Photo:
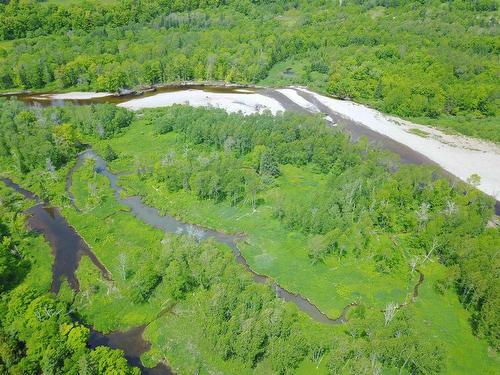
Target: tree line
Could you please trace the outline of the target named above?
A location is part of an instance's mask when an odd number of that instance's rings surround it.
[[[434,257],[448,267],[448,276],[436,283],[436,291],[454,288],[467,309],[472,312],[472,325],[477,335],[487,337],[494,347],[498,347],[498,313],[495,307],[499,292],[495,281],[498,274],[498,262],[493,261],[499,244],[498,228],[489,228],[487,224],[494,212],[494,200],[469,185],[450,181],[430,167],[401,165],[390,155],[367,145],[365,141],[352,144],[344,133],[327,128],[321,118],[291,114],[275,117],[270,115],[242,116],[227,114],[223,111],[213,111],[177,106],[172,108],[145,112],[144,120],[159,133],[175,132],[180,147],[168,151],[155,166],[140,170],[141,178],[151,178],[173,192],[182,189],[200,198],[251,206],[254,210],[260,204],[271,206],[275,217],[291,230],[303,232],[310,236],[309,255],[312,263],[322,263],[328,257],[353,257],[374,256],[379,273],[397,272],[401,265],[414,268]],[[291,195],[277,183],[281,166],[286,164],[311,168],[326,179],[312,194]],[[261,192],[273,189],[272,199],[261,200]]]
[[[420,1],[345,1],[341,2],[307,1],[196,1],[184,2],[159,0],[152,2],[131,1],[89,2],[82,6],[45,4],[37,2],[13,1],[0,6],[0,23],[4,39],[13,39],[7,44],[0,44],[0,89],[37,89],[51,87],[114,91],[124,88],[190,80],[273,84],[304,84],[339,97],[363,102],[389,113],[431,122],[466,134],[498,141],[496,86],[496,58],[498,51],[495,32],[496,1]]]

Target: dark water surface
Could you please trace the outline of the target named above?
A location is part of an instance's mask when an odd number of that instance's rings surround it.
[[[77,162],[68,175],[65,188],[70,192],[72,173],[88,158],[95,159],[97,172],[107,177],[118,201],[130,208],[132,214],[142,221],[151,226],[166,232],[189,235],[201,240],[212,238],[227,245],[231,248],[236,259],[253,277],[256,282],[270,284],[280,298],[292,303],[316,321],[328,324],[340,324],[346,322],[346,316],[351,307],[356,306],[355,302],[345,306],[340,316],[334,319],[328,317],[306,298],[288,291],[268,277],[254,272],[240,252],[237,243],[245,240],[243,235],[230,235],[196,225],[184,223],[171,216],[160,214],[158,210],[143,203],[140,197],[134,196],[122,198],[120,194],[122,188],[117,184],[118,176],[110,172],[105,161],[92,150],[87,150],[79,155]],[[100,271],[104,278],[111,280],[111,276],[85,242],[63,217],[57,208],[50,207],[34,194],[5,178],[0,178],[4,183],[22,194],[25,198],[34,200],[36,204],[26,211],[29,215],[28,223],[31,229],[41,232],[51,245],[54,256],[52,291],[58,293],[62,281],[65,277],[73,289],[78,291],[79,287],[75,272],[82,256],[87,255]],[[259,93],[274,98],[287,110],[298,112],[308,112],[303,108],[297,105],[284,95],[272,89],[260,89],[244,87],[229,87],[198,85],[180,85],[163,87],[140,95],[113,96],[83,100],[51,100],[36,98],[41,94],[12,94],[7,96],[15,97],[31,106],[58,106],[70,103],[77,105],[85,105],[99,103],[107,103],[118,104],[139,97],[151,96],[164,92],[174,92],[192,89],[200,89],[208,92],[245,94],[239,88]],[[151,345],[141,337],[147,326],[140,326],[127,331],[104,334],[92,329],[88,345],[92,348],[101,345],[123,350],[127,359],[131,365],[139,367],[144,374],[174,374],[166,365],[160,364],[152,369],[145,368],[140,361],[140,355],[149,350]],[[318,107],[323,113],[327,114],[344,129],[349,131],[354,141],[364,135],[372,143],[396,153],[400,156],[402,162],[417,164],[427,163],[434,164],[427,158],[409,148],[371,130],[360,124],[342,117],[325,106],[312,96],[306,93],[298,92],[307,100]],[[418,296],[418,288],[424,279],[422,273],[414,288],[412,301]],[[496,203],[496,212],[500,215],[500,202]],[[74,200],[70,193],[70,201],[74,206]]]
[[[75,274],[82,256],[88,256],[96,267],[100,270],[103,277],[109,281],[112,277],[85,242],[59,212],[57,208],[49,207],[34,194],[18,185],[8,178],[0,178],[5,184],[21,194],[27,199],[35,200],[36,204],[27,210],[29,228],[43,234],[52,249],[54,257],[51,291],[58,294],[62,281],[66,279],[72,289],[78,292],[79,284]],[[143,367],[139,356],[150,349],[150,343],[144,340],[142,335],[146,326],[141,326],[122,332],[115,332],[104,334],[92,329],[88,344],[91,349],[100,346],[107,346],[111,348],[123,350],[128,361],[132,365],[140,368],[142,373],[148,375],[170,375],[174,374],[166,365],[161,363],[151,369]]]
[[[91,349],[95,348],[99,346],[106,346],[115,349],[119,349],[124,351],[126,359],[130,365],[140,368],[142,374],[149,375],[173,375],[174,373],[169,367],[162,363],[160,363],[153,368],[148,368],[144,367],[139,357],[144,353],[150,350],[151,344],[143,339],[143,334],[146,326],[139,326],[123,332],[119,331],[106,334],[97,331],[91,328],[91,331],[88,344]]]
[[[145,92],[140,95],[134,94],[119,96],[109,96],[105,97],[81,100],[65,99],[43,99],[40,95],[49,94],[55,94],[55,92],[32,94],[34,93],[25,93],[2,95],[9,97],[14,97],[23,102],[31,106],[60,106],[70,103],[77,105],[85,105],[103,103],[119,104],[133,99],[151,96],[161,93],[170,92],[178,92],[192,89],[196,89],[214,93],[236,93],[240,94],[253,93],[258,93],[272,98],[276,100],[288,111],[307,113],[310,111],[299,106],[289,99],[283,94],[273,89],[237,86],[195,85],[189,85],[173,85],[160,87],[152,91]],[[308,101],[316,106],[319,110],[328,115],[345,130],[349,132],[354,140],[358,139],[362,136],[367,137],[370,142],[378,146],[389,150],[399,155],[402,162],[418,164],[427,163],[434,164],[431,160],[410,148],[372,130],[357,122],[342,117],[317,100],[313,95],[299,91],[298,94]],[[250,92],[240,92],[241,88]]]
[[[72,171],[73,172],[83,163],[86,158],[94,159],[96,171],[108,178],[111,187],[115,193],[115,197],[118,202],[130,208],[132,214],[145,223],[164,232],[189,235],[199,240],[204,240],[210,238],[214,239],[229,246],[232,250],[237,262],[243,266],[247,272],[251,273],[256,282],[265,284],[270,283],[277,296],[287,301],[295,304],[300,310],[304,312],[316,321],[328,324],[340,324],[346,321],[345,315],[354,304],[350,304],[345,308],[340,316],[334,319],[329,318],[307,299],[299,294],[295,294],[285,289],[268,277],[257,273],[253,271],[246,260],[242,255],[237,245],[237,241],[245,241],[242,235],[237,235],[228,234],[216,231],[197,225],[182,222],[169,215],[162,215],[156,208],[148,206],[142,202],[141,198],[137,196],[131,196],[122,198],[120,193],[123,189],[118,185],[117,181],[119,176],[115,175],[108,169],[106,161],[104,160],[92,150],[87,150],[79,155],[78,161]],[[71,186],[71,172],[68,176],[67,186]]]
[[[47,205],[46,202],[41,201],[35,194],[24,189],[10,179],[4,178],[0,178],[5,184],[20,193],[26,198],[35,200],[36,204],[27,210],[29,229],[42,233],[51,246],[54,257],[52,272],[52,280],[51,291],[57,294],[65,278],[74,291],[79,291],[79,284],[75,274],[82,256],[88,256],[94,265],[98,268],[105,279],[111,280],[111,276],[104,266],[98,259],[85,242],[60,213],[58,209]]]
[[[224,86],[196,84],[181,84],[177,85],[168,85],[141,92],[124,95],[112,95],[98,98],[82,99],[52,99],[42,95],[58,94],[58,92],[22,93],[2,94],[0,96],[14,98],[21,101],[30,106],[39,106],[43,107],[56,106],[63,106],[68,103],[76,105],[84,105],[108,103],[113,104],[119,104],[134,99],[149,97],[160,93],[175,92],[190,90],[200,90],[213,93],[230,93],[247,94],[256,92],[257,88],[242,86]],[[246,90],[250,92],[237,91],[242,89]]]

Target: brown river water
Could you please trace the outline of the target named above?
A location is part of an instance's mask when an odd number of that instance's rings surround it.
[[[316,321],[327,324],[340,324],[346,322],[348,310],[357,304],[354,302],[346,306],[339,317],[335,318],[328,317],[306,298],[286,290],[269,277],[255,273],[239,251],[237,243],[245,240],[243,235],[230,235],[199,226],[181,222],[170,215],[161,215],[155,208],[145,205],[140,198],[135,196],[123,198],[120,195],[121,188],[117,182],[118,176],[110,172],[105,161],[92,150],[88,150],[80,154],[75,167],[68,173],[66,188],[69,193],[72,174],[87,157],[96,161],[96,171],[107,177],[118,201],[131,209],[131,213],[139,219],[149,225],[167,232],[180,233],[196,236],[198,240],[212,238],[227,245],[231,248],[236,259],[253,277],[256,282],[270,284],[278,297],[295,304],[302,311]],[[54,255],[53,276],[51,291],[57,294],[63,279],[67,279],[68,283],[76,292],[80,289],[75,275],[81,256],[88,256],[105,279],[111,280],[111,276],[86,243],[60,213],[58,209],[50,206],[43,202],[35,195],[6,178],[2,178],[3,182],[23,195],[26,199],[32,199],[37,203],[27,211],[29,216],[28,223],[30,228],[43,234],[51,246]],[[308,112],[294,103],[281,93],[272,89],[241,87],[229,87],[198,85],[180,85],[163,87],[140,95],[111,96],[84,100],[56,100],[39,99],[39,94],[22,93],[8,95],[22,101],[31,106],[60,106],[69,103],[80,105],[103,103],[119,104],[134,98],[149,96],[164,92],[175,92],[190,89],[200,89],[208,92],[245,94],[237,89],[243,88],[251,92],[256,92],[275,99],[288,111]],[[145,368],[140,361],[140,355],[150,349],[150,344],[141,337],[147,326],[139,326],[126,331],[104,334],[92,329],[89,344],[91,348],[101,345],[123,350],[130,364],[139,367],[144,374],[174,374],[167,366],[161,363],[152,369]],[[374,145],[392,151],[399,155],[402,162],[415,164],[432,163],[429,159],[405,146],[400,144],[353,121],[343,118],[323,105],[306,93],[299,94],[318,107],[323,113],[328,115],[343,129],[349,132],[354,141],[364,135]],[[425,278],[419,271],[420,277],[413,290],[412,301],[418,296],[418,288]],[[500,214],[500,204],[497,200],[496,213]]]

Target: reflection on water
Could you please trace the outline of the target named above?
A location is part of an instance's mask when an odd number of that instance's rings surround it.
[[[144,367],[139,357],[144,353],[150,350],[151,344],[143,339],[143,334],[146,326],[139,326],[123,332],[119,331],[106,334],[101,333],[91,328],[91,332],[88,343],[90,348],[95,348],[99,346],[106,346],[115,349],[120,349],[124,351],[126,359],[130,365],[140,368],[143,375],[173,375],[172,370],[162,363],[160,363],[153,368],[148,368]]]
[[[212,238],[227,245],[231,248],[236,259],[247,271],[251,273],[256,282],[265,284],[270,283],[275,291],[277,296],[287,301],[294,303],[299,309],[307,314],[316,321],[328,324],[339,324],[345,322],[345,315],[351,306],[347,306],[339,317],[335,319],[331,319],[323,313],[313,304],[308,300],[300,295],[292,293],[283,288],[269,277],[258,274],[251,269],[246,259],[242,256],[237,244],[238,241],[244,241],[243,235],[232,235],[216,231],[200,226],[182,222],[169,215],[161,215],[156,208],[145,205],[139,196],[134,196],[122,198],[120,193],[123,189],[117,184],[118,176],[112,173],[107,167],[107,163],[98,155],[92,150],[88,150],[80,155],[76,165],[80,166],[86,158],[92,158],[95,162],[95,168],[97,172],[108,178],[111,188],[114,190],[117,201],[131,209],[131,213],[139,219],[149,225],[165,232],[190,235],[200,240]]]
[[[66,279],[73,290],[78,291],[79,287],[78,281],[75,275],[80,260],[83,255],[88,256],[96,267],[100,270],[103,277],[111,281],[111,276],[76,231],[68,223],[56,208],[48,207],[33,193],[21,187],[8,178],[0,178],[5,184],[21,194],[27,199],[31,199],[38,203],[25,212],[29,215],[28,224],[31,229],[42,233],[51,247],[54,255],[53,274],[51,289],[52,293],[58,293],[63,279]],[[104,334],[92,329],[88,344],[91,349],[100,346],[107,346],[111,348],[123,350],[128,361],[132,365],[140,368],[142,373],[148,375],[172,375],[173,373],[166,365],[161,363],[151,369],[145,368],[140,361],[140,355],[149,350],[151,346],[142,336],[145,326],[140,326],[124,332],[116,332],[108,334]]]
[[[32,93],[17,93],[0,95],[4,97],[15,98],[25,103],[30,106],[40,106],[44,107],[53,106],[63,106],[68,103],[79,105],[100,104],[104,103],[119,104],[133,99],[147,97],[161,93],[176,92],[188,90],[200,90],[213,93],[226,93],[249,94],[258,90],[252,87],[203,85],[171,85],[121,96],[116,95],[87,99],[53,99],[45,95],[56,94],[58,92],[46,92],[34,94]]]
[[[79,291],[79,284],[75,274],[82,256],[88,256],[96,267],[98,268],[105,279],[110,280],[111,276],[104,266],[98,259],[85,242],[60,213],[58,209],[47,205],[46,202],[42,202],[36,195],[22,188],[11,180],[6,178],[0,178],[4,183],[18,192],[22,194],[25,198],[35,200],[37,203],[26,211],[28,215],[28,224],[30,229],[42,233],[52,249],[54,260],[52,270],[52,282],[51,291],[57,294],[64,279],[67,280],[72,289]]]

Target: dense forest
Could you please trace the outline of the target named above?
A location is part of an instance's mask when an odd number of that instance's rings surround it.
[[[124,109],[108,105],[30,108],[14,100],[1,100],[0,122],[1,170],[59,207],[114,276],[110,285],[84,257],[78,275],[82,289],[74,296],[65,288],[56,296],[46,293],[50,281],[48,249],[39,236],[26,231],[22,211],[26,204],[2,186],[2,300],[0,365],[10,373],[83,371],[105,373],[105,366],[120,366],[129,371],[120,353],[105,348],[87,349],[88,328],[71,321],[68,314],[51,314],[45,321],[36,311],[75,311],[84,322],[107,332],[148,323],[146,333],[153,350],[143,359],[152,365],[165,359],[180,373],[220,371],[230,373],[369,373],[393,369],[405,373],[466,373],[479,365],[486,374],[493,366],[480,345],[470,350],[470,360],[457,359],[457,348],[469,339],[469,329],[495,352],[498,348],[498,261],[496,255],[500,239],[498,228],[487,228],[495,202],[469,185],[449,181],[431,168],[399,164],[394,155],[372,148],[363,140],[352,144],[344,133],[327,127],[321,117],[292,114],[247,116],[181,106],[147,111],[136,117]],[[314,322],[291,304],[279,300],[270,285],[257,285],[234,259],[229,249],[212,240],[199,242],[194,235],[163,234],[134,218],[117,203],[106,178],[98,173],[91,159],[75,172],[72,189],[77,210],[68,201],[65,178],[78,152],[91,145],[123,175],[121,182],[128,192],[138,191],[148,203],[168,213],[173,201],[181,218],[193,210],[213,213],[196,223],[221,228],[232,222],[230,230],[247,234],[244,255],[262,235],[274,240],[276,263],[285,262],[295,257],[304,262],[303,276],[312,280],[330,266],[349,268],[353,261],[364,266],[362,274],[341,280],[347,290],[357,279],[380,278],[384,287],[394,284],[394,279],[402,280],[403,307],[398,307],[393,296],[381,298],[376,284],[356,296],[359,306],[349,313],[349,323],[335,327]],[[427,275],[417,300],[404,296],[405,284],[416,283],[416,269]],[[313,283],[319,294],[305,295],[322,308],[334,312],[319,296],[330,286]],[[292,236],[299,249],[292,257],[280,240]],[[433,307],[449,320],[445,323],[431,323]],[[460,335],[456,342],[435,333],[445,329]],[[262,221],[273,223],[274,231],[267,233]],[[218,212],[237,214],[224,219]],[[45,282],[34,276],[42,272]],[[456,317],[466,312],[469,319]],[[355,294],[343,297],[351,302]]]
[[[105,0],[0,0],[0,94],[0,128],[0,374],[138,374],[150,367],[151,373],[271,375],[352,374],[496,374],[499,368],[500,330],[500,221],[495,212],[495,199],[479,191],[480,177],[473,173],[466,183],[446,174],[436,165],[402,163],[398,156],[364,137],[349,134],[333,114],[293,110],[304,97],[294,90],[284,112],[245,115],[212,108],[196,108],[184,105],[134,111],[115,105],[126,98],[106,97],[111,105],[82,100],[27,104],[12,97],[12,92],[102,91],[122,95],[185,82],[277,87],[300,85],[343,100],[351,100],[412,121],[496,143],[500,142],[498,67],[499,53],[497,0]],[[287,90],[242,90],[238,93],[271,100]],[[434,135],[414,128],[419,141],[434,142]]]
[[[51,262],[50,249],[41,236],[29,231],[26,225],[26,215],[22,212],[31,204],[24,201],[20,194],[15,193],[2,183],[0,187],[0,283],[0,373],[5,374],[30,374],[39,373],[54,374],[59,373],[102,374],[107,373],[138,374],[137,369],[130,368],[122,352],[104,347],[99,347],[93,350],[86,348],[90,332],[89,328],[72,319],[71,296],[58,297],[48,292],[51,281],[50,268]]]
[[[75,88],[85,90],[116,91],[120,89],[191,80],[276,85],[302,84],[336,96],[366,103],[385,112],[447,128],[469,135],[499,141],[497,69],[498,51],[497,1],[351,1],[297,0],[252,1],[246,0],[208,1],[90,1],[82,3],[41,2],[17,0],[0,4],[0,87],[4,91],[23,89],[35,90]]]

